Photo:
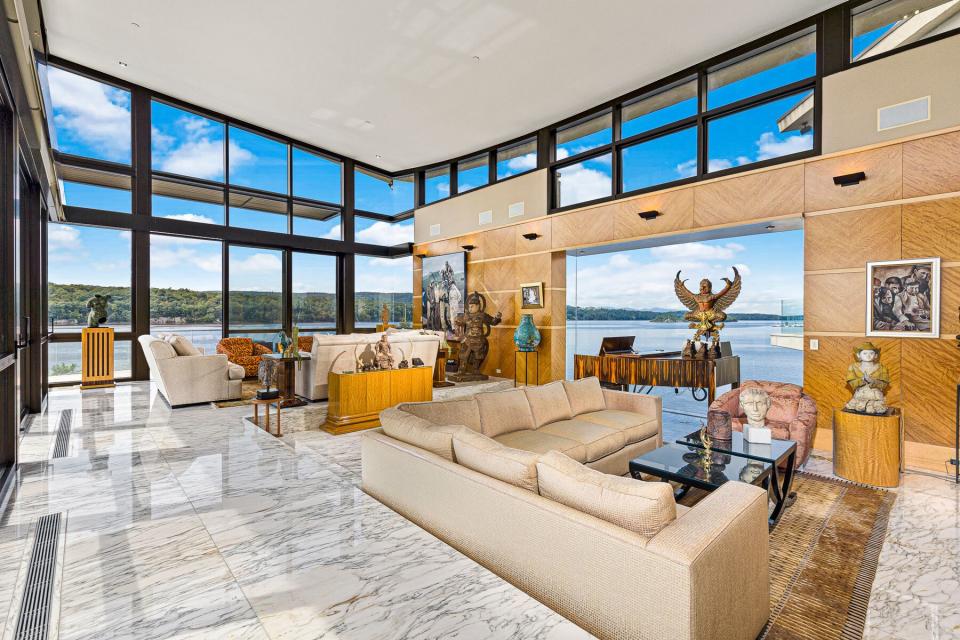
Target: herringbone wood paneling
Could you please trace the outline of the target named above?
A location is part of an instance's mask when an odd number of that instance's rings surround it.
[[[900,199],[902,191],[902,154],[900,145],[892,145],[875,149],[812,162],[805,164],[805,211],[811,212]],[[832,177],[858,172],[865,171],[866,179],[858,185],[843,187],[834,184]]]
[[[819,341],[819,351],[809,351],[809,337],[806,341],[804,356],[804,390],[816,401],[818,409],[818,429],[831,429],[831,421],[832,411],[843,407],[852,395],[845,382],[847,368],[854,362],[853,349],[867,339],[859,337],[834,337],[820,336]],[[886,394],[887,402],[892,406],[901,406],[901,342],[906,342],[898,339],[872,338],[869,340],[881,349],[880,359],[890,372],[891,378],[891,385]]]
[[[614,221],[612,216],[602,214],[600,207],[553,216],[552,221],[552,248],[557,249],[607,242],[614,239]]]
[[[960,155],[960,131],[906,142],[903,145],[903,198],[960,191],[960,163],[956,162]]]
[[[866,295],[865,290],[865,273],[852,272],[852,273],[818,274],[806,274],[804,281],[804,327],[807,332],[865,332]]]
[[[956,386],[960,372],[960,351],[952,341],[944,340],[902,339],[902,360],[905,433],[906,440],[945,446],[954,444]]]
[[[892,260],[901,258],[901,206],[892,206],[809,217],[804,221],[804,269],[810,271],[858,267],[863,268],[868,261]]]
[[[620,239],[635,238],[673,231],[693,228],[694,191],[692,186],[656,195],[625,199],[609,205],[605,214],[614,216],[615,238]],[[656,219],[648,220],[639,217],[639,212],[658,210],[660,214]]]
[[[514,227],[502,227],[483,232],[477,244],[483,248],[483,255],[485,259],[498,257],[513,256],[516,250],[515,233]]]
[[[938,257],[945,261],[960,261],[960,197],[913,204],[903,206],[903,258]]]
[[[740,176],[694,187],[694,225],[698,227],[716,225],[795,214],[799,215],[803,210],[804,170],[802,164],[753,174]]]

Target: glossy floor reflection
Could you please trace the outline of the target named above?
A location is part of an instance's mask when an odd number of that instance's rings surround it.
[[[0,606],[6,614],[7,633],[19,608],[18,582],[36,517],[60,511],[67,519],[58,598],[60,639],[139,638],[588,638],[582,630],[359,491],[356,458],[360,454],[356,439],[313,438],[310,445],[291,447],[242,420],[250,408],[215,409],[205,405],[172,411],[144,382],[95,391],[56,390],[50,394],[48,412],[33,418],[21,446],[21,483],[0,524]],[[59,413],[69,407],[74,413],[68,457],[50,459]]]
[[[50,395],[48,412],[33,418],[21,444],[21,483],[0,524],[0,608],[6,615],[7,637],[18,608],[23,565],[37,517],[59,511],[66,515],[61,587],[58,591],[59,638],[78,638],[583,638],[586,633],[359,491],[360,461],[358,435],[334,437],[315,431],[292,433],[278,441],[244,420],[249,407],[219,409],[203,406],[171,410],[145,382],[97,391],[56,390]],[[915,640],[960,638],[960,488],[942,479],[907,473],[893,509],[869,608],[865,638]],[[74,412],[68,457],[50,459],[58,419],[65,408]],[[688,421],[665,416],[664,435],[669,439],[690,432]],[[807,469],[829,475],[830,460],[817,451]],[[472,393],[472,389],[441,390],[437,395]]]

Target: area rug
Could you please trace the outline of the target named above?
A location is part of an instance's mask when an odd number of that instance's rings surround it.
[[[770,578],[771,608],[769,620],[760,640],[858,640],[862,637],[870,594],[879,556],[886,532],[889,512],[895,498],[894,492],[871,488],[837,479],[802,473],[796,475],[793,486],[798,498],[785,512],[770,537]]]

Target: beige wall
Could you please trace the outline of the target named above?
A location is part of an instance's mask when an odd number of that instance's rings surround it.
[[[547,170],[538,170],[525,175],[519,176],[417,209],[415,213],[415,242],[421,243],[484,230],[488,228],[544,216],[547,212]],[[509,205],[519,202],[524,204],[524,216],[510,218],[508,214]],[[486,211],[492,211],[492,222],[484,225],[479,225],[479,214]],[[434,225],[439,225],[439,234],[431,236],[429,228]]]
[[[960,60],[960,35],[935,42],[826,77],[823,82],[823,106],[822,139],[823,153],[830,153],[944,129],[960,125],[960,72],[957,65]],[[877,109],[923,97],[931,95],[930,120],[884,131],[877,131]]]

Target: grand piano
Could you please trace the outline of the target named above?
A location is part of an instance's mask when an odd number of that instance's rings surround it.
[[[729,385],[736,389],[740,383],[740,357],[733,355],[730,342],[721,342],[721,357],[714,359],[699,359],[683,358],[680,351],[672,352],[636,353],[633,349],[634,336],[604,338],[598,356],[576,354],[574,360],[574,379],[596,376],[606,386],[615,386],[620,388],[639,387],[655,387],[691,388],[695,400],[706,399],[709,405],[715,399],[717,387]]]

